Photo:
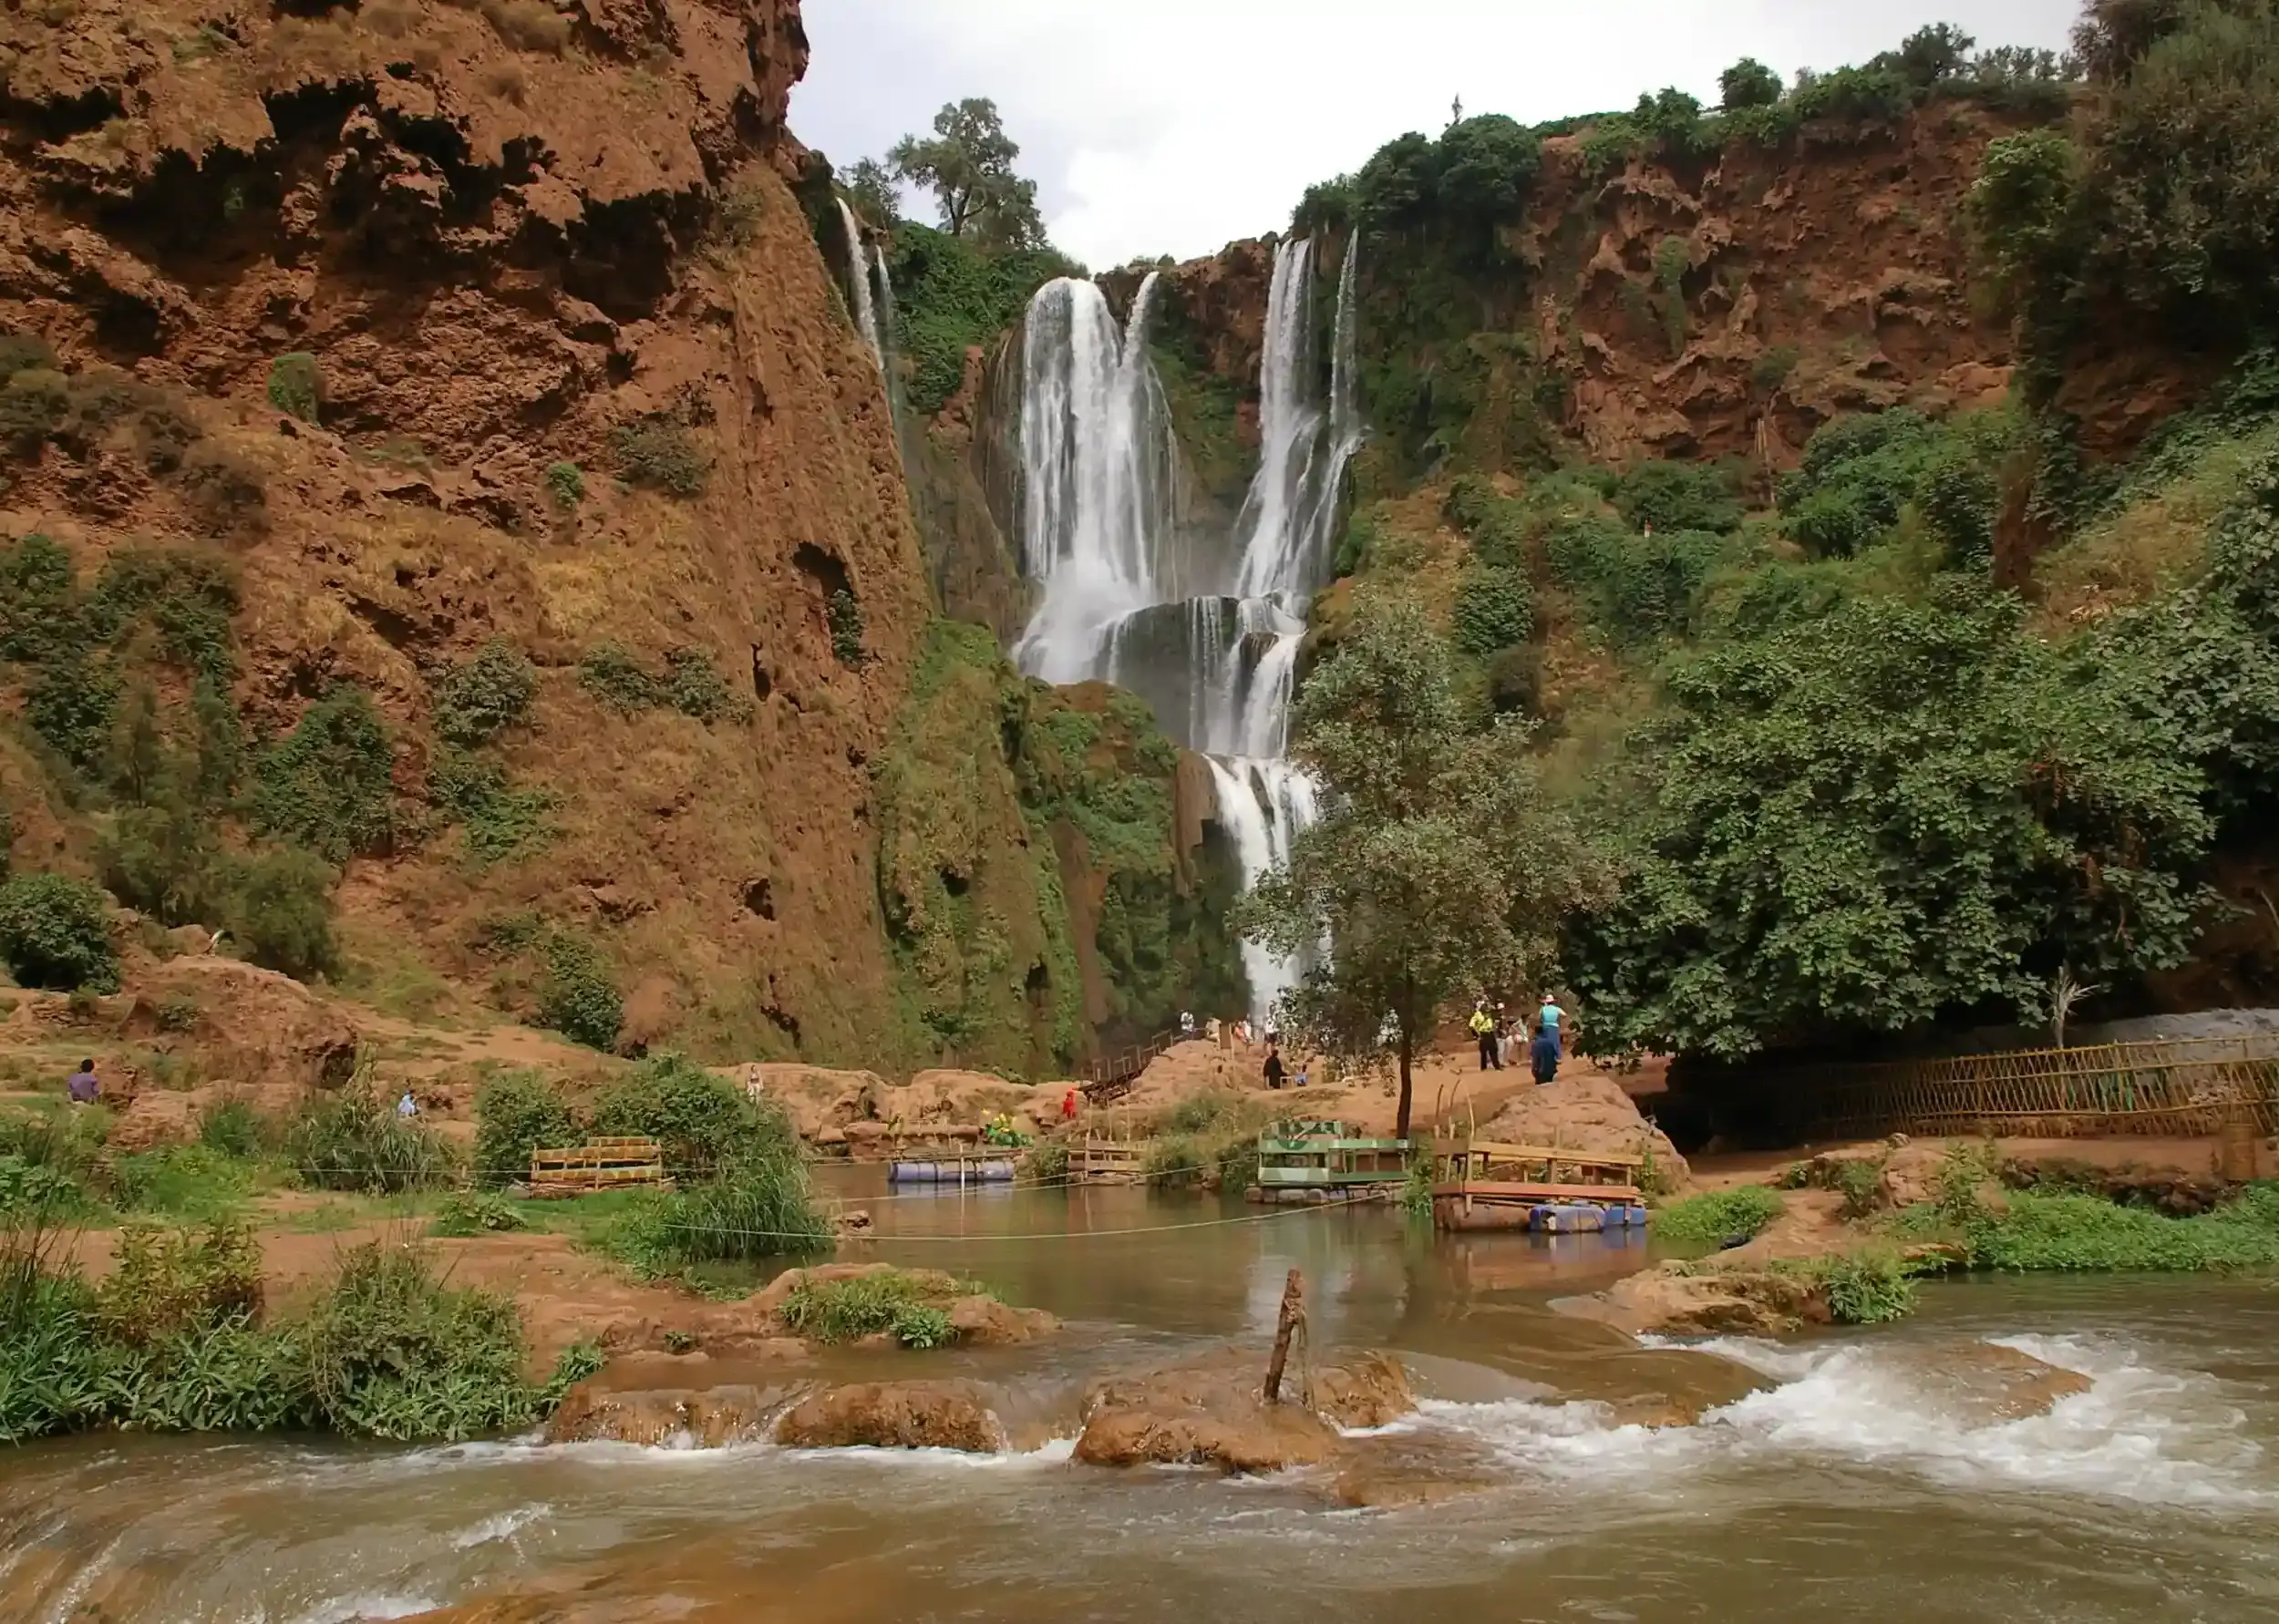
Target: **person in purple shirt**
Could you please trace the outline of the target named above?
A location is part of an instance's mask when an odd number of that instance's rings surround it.
[[[95,1064],[90,1057],[82,1061],[81,1068],[67,1080],[67,1093],[74,1104],[91,1105],[99,1102],[100,1084],[95,1073]]]

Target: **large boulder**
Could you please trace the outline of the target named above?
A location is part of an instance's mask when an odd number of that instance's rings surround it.
[[[1344,1446],[1337,1426],[1380,1426],[1416,1407],[1403,1367],[1384,1354],[1362,1354],[1313,1367],[1313,1407],[1304,1401],[1301,1372],[1293,1367],[1284,1377],[1284,1403],[1268,1404],[1261,1390],[1266,1358],[1263,1350],[1232,1349],[1176,1366],[1098,1381],[1085,1393],[1084,1424],[1074,1458],[1090,1465],[1121,1466],[1146,1464],[1211,1465],[1229,1474],[1263,1473],[1329,1462]]]
[[[786,1412],[775,1426],[775,1442],[789,1446],[809,1448],[935,1448],[978,1454],[996,1453],[1007,1446],[1005,1431],[979,1385],[950,1380],[851,1383],[812,1393]]]
[[[547,1425],[548,1443],[609,1441],[651,1447],[679,1446],[707,1449],[768,1440],[773,1417],[790,1395],[790,1390],[739,1383],[707,1386],[625,1386],[626,1372],[607,1372],[572,1389]]]
[[[1696,1269],[1682,1265],[1665,1265],[1634,1274],[1592,1296],[1562,1300],[1554,1305],[1564,1312],[1614,1326],[1633,1335],[1786,1334],[1808,1325],[1832,1323],[1825,1290],[1804,1275],[1765,1269]]]
[[[1690,1180],[1690,1167],[1665,1134],[1646,1121],[1617,1079],[1593,1066],[1570,1061],[1550,1084],[1521,1086],[1491,1119],[1479,1125],[1473,1137],[1499,1142],[1627,1154],[1651,1154],[1656,1183],[1664,1193],[1679,1192]]]

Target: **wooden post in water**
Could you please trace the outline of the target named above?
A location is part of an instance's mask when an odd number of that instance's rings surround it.
[[[1294,1329],[1303,1325],[1304,1318],[1303,1277],[1300,1269],[1294,1268],[1289,1270],[1280,1307],[1276,1334],[1264,1384],[1263,1394],[1266,1403],[1280,1403],[1280,1391]]]

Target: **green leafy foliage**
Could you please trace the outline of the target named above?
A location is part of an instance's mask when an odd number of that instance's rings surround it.
[[[653,414],[613,427],[610,443],[621,475],[627,483],[686,499],[700,496],[707,487],[711,466],[685,423],[670,414]]]
[[[584,1045],[605,1052],[614,1047],[623,1022],[623,1001],[609,966],[598,949],[583,937],[557,932],[546,943],[546,973],[540,992],[538,1022]]]
[[[1814,434],[1799,468],[1780,483],[1780,506],[1789,531],[1810,552],[1821,557],[1850,557],[1882,540],[1911,503],[1956,565],[1983,570],[1990,560],[2001,465],[2016,440],[2016,422],[2006,413],[1977,414],[1934,425],[1908,410],[1898,410],[1834,420]]]
[[[1531,581],[1522,570],[1478,563],[1467,569],[1459,581],[1452,610],[1455,644],[1473,658],[1485,659],[1510,646],[1525,642],[1533,630],[1533,593]]]
[[[2264,1267],[2279,1261],[2279,1230],[2263,1220],[2264,1208],[2253,1205],[2189,1219],[2172,1218],[2148,1209],[2118,1206],[2093,1196],[2009,1193],[2001,1216],[1977,1215],[1964,1226],[1965,1245],[1972,1267],[2003,1270],[2136,1270],[2199,1271]]]
[[[290,735],[261,754],[255,765],[251,811],[255,827],[263,832],[304,847],[332,863],[386,849],[393,838],[391,747],[384,724],[366,690],[344,684],[308,707]]]
[[[1044,230],[1036,206],[1035,183],[1019,176],[1013,168],[1021,149],[1005,133],[995,103],[983,97],[944,105],[934,119],[933,139],[906,136],[887,155],[897,176],[934,193],[944,230],[954,238],[969,239],[983,248],[1002,251],[1035,250],[1044,246]]]
[[[268,851],[232,863],[224,914],[229,933],[254,963],[304,980],[335,968],[338,956],[333,928],[333,890],[338,878],[336,870],[315,852],[288,848]]]
[[[1744,57],[1719,74],[1721,106],[1727,110],[1770,106],[1779,101],[1784,90],[1783,81],[1779,73],[1752,57]]]
[[[533,1150],[563,1147],[578,1142],[578,1128],[572,1112],[543,1073],[518,1070],[496,1075],[482,1083],[475,1100],[476,1134],[472,1154],[473,1173],[480,1183],[495,1187],[527,1178]]]
[[[247,1161],[257,1156],[268,1146],[269,1127],[249,1100],[230,1095],[211,1103],[201,1114],[199,1120],[199,1144],[225,1156]]]
[[[905,222],[894,231],[889,263],[898,299],[897,348],[911,368],[907,385],[910,406],[923,416],[936,413],[962,385],[968,348],[985,344],[1018,321],[1032,294],[1046,283],[1061,276],[1081,274],[1081,267],[1046,245],[992,253],[947,232]]]
[[[119,961],[110,935],[108,898],[92,882],[55,873],[37,872],[15,875],[0,884],[0,956],[19,985],[62,991],[117,992],[119,984]]]
[[[2188,877],[2212,830],[2191,765],[2147,760],[2118,696],[2068,683],[2054,654],[2018,635],[2018,610],[2009,601],[1944,591],[1927,604],[1862,599],[1764,638],[1675,663],[1664,673],[1671,711],[1646,728],[1627,767],[1636,797],[1604,816],[1622,827],[1624,883],[1614,902],[1583,918],[1569,940],[1578,992],[1591,1002],[1593,1042],[1731,1055],[1840,1033],[1896,1031],[1953,1012],[2022,1009],[2058,961],[2102,978],[2175,963],[2191,939],[2199,890]]]
[[[549,495],[558,507],[566,511],[576,508],[584,499],[585,484],[583,471],[575,462],[558,460],[547,466],[543,477]]]
[[[841,664],[858,668],[864,661],[863,620],[860,603],[849,590],[841,588],[831,591],[827,605],[827,621],[834,656]]]
[[[267,396],[272,406],[281,412],[310,423],[317,422],[325,393],[322,373],[315,355],[296,352],[281,355],[272,362],[267,379]]]
[[[406,1120],[397,1114],[396,1104],[369,1081],[359,1079],[334,1093],[312,1097],[289,1123],[285,1154],[306,1187],[375,1195],[407,1193],[445,1187],[453,1178],[459,1167],[451,1145],[417,1118]]]
[[[1323,787],[1321,817],[1294,838],[1285,861],[1264,874],[1237,909],[1238,929],[1271,951],[1293,954],[1329,940],[1333,951],[1284,1000],[1284,1028],[1317,1052],[1372,1061],[1393,1050],[1401,1084],[1397,1134],[1405,1137],[1409,1117],[1412,1057],[1436,1026],[1441,1006],[1462,993],[1513,985],[1542,961],[1538,930],[1590,884],[1593,868],[1574,832],[1538,787],[1523,725],[1507,717],[1476,734],[1457,694],[1451,653],[1414,601],[1390,596],[1364,604],[1352,630],[1303,686],[1294,705],[1295,755]]]
[[[1634,527],[1665,530],[1692,530],[1724,533],[1738,528],[1744,516],[1727,469],[1722,466],[1669,460],[1642,461],[1624,470],[1616,480],[1610,499],[1622,518]]]
[[[1655,1209],[1650,1222],[1655,1239],[1681,1248],[1713,1248],[1735,1237],[1753,1239],[1781,1215],[1785,1206],[1779,1192],[1762,1186],[1743,1186],[1732,1189],[1703,1193]]]
[[[1556,521],[1545,538],[1545,550],[1554,577],[1581,601],[1591,619],[1624,643],[1642,643],[1690,630],[1709,576],[1727,550],[1723,538],[1708,531],[1655,529],[1650,536],[1602,517],[1583,516]]]
[[[527,855],[552,841],[555,832],[550,815],[562,804],[558,794],[544,786],[511,788],[505,767],[489,755],[446,748],[429,765],[429,797],[437,807],[463,828],[466,856],[477,869]]]
[[[449,667],[434,687],[435,725],[438,735],[449,744],[465,750],[481,746],[523,720],[537,691],[537,673],[528,659],[500,638],[492,638],[470,660]]]
[[[1519,217],[1541,162],[1541,138],[1503,115],[1485,115],[1450,125],[1437,140],[1412,131],[1380,148],[1351,180],[1350,198],[1363,223],[1374,233],[1404,232],[1428,228],[1443,234],[1449,246],[1460,254],[1481,256],[1491,245],[1493,227]]]
[[[667,653],[664,675],[654,674],[633,655],[615,644],[605,643],[591,651],[580,663],[580,682],[587,690],[624,714],[633,715],[652,708],[672,708],[708,724],[736,712],[732,696],[710,655],[700,650],[683,648]]]
[[[517,1232],[530,1227],[520,1209],[511,1202],[494,1193],[482,1191],[459,1191],[448,1196],[438,1207],[430,1227],[430,1234],[439,1238],[468,1239],[486,1234]]]
[[[594,1105],[593,1130],[598,1135],[645,1136],[656,1139],[662,1147],[668,1174],[676,1178],[703,1179],[738,1161],[796,1150],[796,1140],[779,1110],[764,1106],[744,1089],[675,1054],[651,1058],[610,1085]]]
[[[843,1342],[890,1331],[905,1347],[935,1349],[954,1340],[946,1312],[933,1299],[937,1293],[923,1280],[900,1270],[886,1269],[842,1280],[801,1281],[786,1299],[779,1314],[797,1334],[825,1343]]]

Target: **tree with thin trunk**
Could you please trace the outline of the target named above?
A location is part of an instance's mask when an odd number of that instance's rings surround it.
[[[954,237],[970,237],[985,249],[1014,250],[1042,246],[1045,237],[1036,205],[1035,182],[1018,177],[1012,167],[1021,149],[1005,133],[995,104],[988,98],[969,98],[944,106],[934,118],[933,139],[905,136],[887,155],[896,175],[935,194],[944,229]]]
[[[1452,652],[1413,599],[1380,596],[1356,607],[1350,632],[1304,684],[1294,705],[1294,757],[1317,781],[1321,816],[1237,905],[1236,926],[1275,953],[1313,955],[1315,961],[1281,1003],[1283,1028],[1299,1043],[1366,1066],[1392,1061],[1399,1084],[1397,1135],[1410,1132],[1413,1062],[1431,1038],[1443,1009],[1463,994],[1525,990],[1545,968],[1562,912],[1599,888],[1594,859],[1563,813],[1542,793],[1528,744],[1531,723],[1508,715],[1483,728],[1459,696]]]

